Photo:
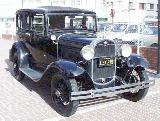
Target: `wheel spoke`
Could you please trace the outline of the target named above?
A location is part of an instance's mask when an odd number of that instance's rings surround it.
[[[17,62],[16,61],[13,65],[14,72],[16,76],[18,75],[19,71],[19,70]]]
[[[70,90],[77,91],[78,91],[78,89],[77,85],[76,80],[72,79],[74,80],[66,80],[64,79],[64,75],[60,74],[55,74],[51,83],[51,95],[53,103],[54,109],[60,114],[64,116],[69,116],[73,115],[76,111],[78,107],[79,101],[75,100],[77,101],[71,101],[70,98]]]
[[[59,100],[58,101],[59,101],[65,106],[69,104],[69,99],[66,98],[69,96],[69,91],[67,90],[67,86],[64,82],[64,80],[61,80],[61,82],[60,80],[54,88],[52,88],[52,93],[55,97],[54,100],[55,98]],[[58,103],[60,102],[56,102]]]

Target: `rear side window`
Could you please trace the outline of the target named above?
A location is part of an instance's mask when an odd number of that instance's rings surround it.
[[[30,25],[30,18],[28,14],[26,13],[20,13],[22,14],[17,14],[16,17],[16,27],[17,31],[28,30],[29,30],[31,26]]]
[[[22,24],[21,15],[17,15],[16,18],[16,27],[17,31],[21,29],[22,28]]]

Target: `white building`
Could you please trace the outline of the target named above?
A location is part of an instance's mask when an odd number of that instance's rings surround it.
[[[104,3],[105,3],[105,0],[23,0],[23,7],[26,8],[26,7],[29,8],[39,6],[51,5],[54,6],[67,6],[72,7],[81,8],[89,10],[94,11],[96,12],[99,18],[107,18],[107,14],[106,7]]]
[[[158,0],[105,0],[107,6],[108,12],[110,9],[114,9],[115,13],[115,15],[113,19],[114,22],[138,22],[140,23],[145,22],[147,23],[152,22],[156,22],[158,21],[157,17],[158,15],[157,8],[158,4]],[[111,18],[112,19],[108,14],[109,21],[111,22]]]

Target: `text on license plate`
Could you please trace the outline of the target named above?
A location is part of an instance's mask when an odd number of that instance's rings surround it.
[[[106,57],[102,57],[100,58],[99,59],[99,67],[108,66],[112,66],[114,64],[114,60],[112,58]]]

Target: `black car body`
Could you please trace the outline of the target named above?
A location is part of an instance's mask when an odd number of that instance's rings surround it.
[[[10,59],[13,63],[15,78],[20,81],[22,81],[25,75],[29,77],[36,82],[40,82],[46,80],[46,77],[51,83],[51,94],[55,109],[59,113],[64,116],[71,116],[76,110],[80,100],[106,96],[110,96],[121,93],[123,97],[133,101],[137,101],[143,98],[146,94],[150,85],[151,85],[155,82],[148,79],[145,70],[148,64],[147,60],[138,55],[129,53],[132,49],[127,45],[119,44],[117,40],[107,40],[102,38],[98,38],[96,34],[97,25],[96,20],[96,14],[91,11],[80,9],[67,7],[47,6],[31,9],[21,9],[16,12],[17,41],[13,45],[10,51]]]

